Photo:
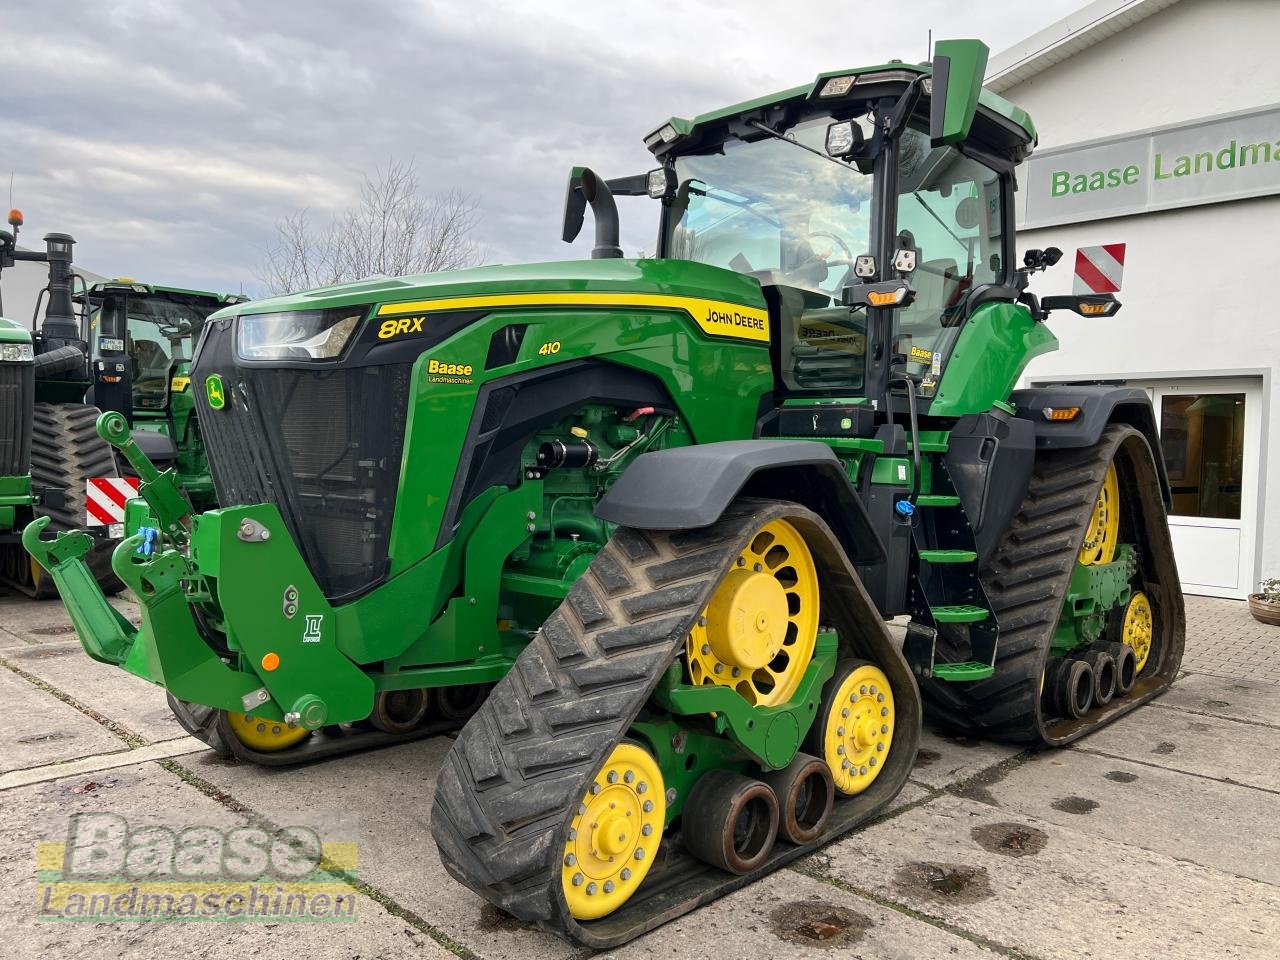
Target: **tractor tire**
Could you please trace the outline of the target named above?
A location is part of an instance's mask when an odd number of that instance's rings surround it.
[[[100,412],[96,407],[83,404],[57,404],[37,403],[34,408],[31,462],[33,487],[59,488],[65,491],[64,502],[60,507],[36,505],[34,515],[50,517],[49,532],[83,529],[86,525],[87,480],[92,477],[118,477],[113,450],[96,432],[96,422]],[[124,588],[110,567],[111,554],[118,541],[106,541],[94,547],[85,559],[104,593],[113,597]],[[31,560],[29,574],[31,581],[28,592],[38,599],[57,597],[57,590],[51,578]]]
[[[514,916],[595,949],[612,948],[732,891],[841,835],[884,809],[906,781],[919,746],[919,698],[914,678],[830,529],[813,512],[793,503],[739,499],[710,527],[678,532],[619,528],[461,732],[439,771],[431,824],[442,860],[451,875]],[[565,889],[566,844],[584,796],[599,792],[598,778],[624,751],[647,756],[647,752],[624,740],[667,668],[684,656],[686,639],[716,590],[765,523],[782,518],[796,530],[812,554],[821,588],[821,621],[838,631],[841,656],[871,660],[884,668],[898,712],[893,744],[876,779],[860,794],[836,799],[826,833],[808,844],[777,844],[760,867],[743,877],[711,869],[679,846],[676,820],[668,827],[660,848],[633,859],[653,863],[628,900],[595,919],[577,919],[571,913]],[[651,793],[660,801],[668,795],[659,775]]]
[[[1185,612],[1155,460],[1145,437],[1131,426],[1112,424],[1093,447],[1037,451],[1031,482],[1019,511],[980,575],[999,628],[995,675],[983,681],[956,684],[932,678],[920,682],[928,716],[947,727],[1005,741],[1060,746],[1103,726],[1165,691],[1175,678],[1182,659],[1185,636]],[[1155,610],[1151,659],[1131,690],[1077,719],[1055,716],[1040,693],[1050,659],[1050,648],[1071,578],[1108,469],[1115,463],[1120,497],[1119,541],[1134,544],[1138,555],[1137,583]],[[964,659],[963,651],[938,635],[938,660]]]
[[[34,356],[34,370],[36,379],[46,379],[69,372],[78,370],[83,372],[87,363],[85,355],[78,347],[68,345]]]

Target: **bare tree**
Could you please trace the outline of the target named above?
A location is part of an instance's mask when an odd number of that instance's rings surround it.
[[[393,161],[363,178],[358,205],[336,216],[327,227],[314,228],[305,208],[278,221],[276,243],[268,250],[257,271],[259,280],[275,295],[377,275],[396,276],[460,268],[481,262],[484,250],[471,236],[480,219],[475,197],[455,190],[433,197],[423,196],[413,161]]]

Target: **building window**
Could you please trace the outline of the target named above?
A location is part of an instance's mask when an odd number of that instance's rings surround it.
[[[1243,475],[1245,395],[1241,393],[1193,394],[1164,397],[1161,407],[1161,441],[1173,496],[1173,515],[1227,519],[1240,519]]]

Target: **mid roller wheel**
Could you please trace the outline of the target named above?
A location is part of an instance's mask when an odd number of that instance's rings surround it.
[[[731,873],[745,876],[763,864],[773,849],[779,825],[778,801],[772,789],[765,783],[728,770],[712,770],[701,777],[688,794],[682,818],[683,842],[689,851],[705,862]]]

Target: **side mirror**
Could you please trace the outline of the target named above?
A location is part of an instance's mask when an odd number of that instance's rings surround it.
[[[990,50],[979,40],[940,40],[935,44],[932,65],[932,75],[926,82],[926,89],[930,94],[930,136],[933,147],[961,142],[968,136],[976,111]]]

